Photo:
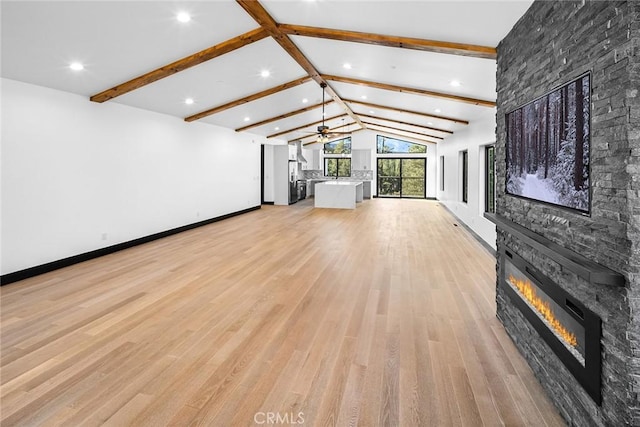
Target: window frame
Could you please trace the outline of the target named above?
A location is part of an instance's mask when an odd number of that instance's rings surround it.
[[[462,165],[461,169],[462,175],[461,201],[464,203],[468,203],[468,183],[469,167],[468,150],[462,150],[461,153],[461,159]]]
[[[445,183],[444,185],[445,177],[445,159],[444,155],[440,155],[440,191],[444,191],[445,189]]]
[[[496,193],[495,170],[495,145],[490,145],[485,147],[485,201],[484,212],[491,213],[495,213],[496,209]],[[490,157],[490,151],[492,154]]]
[[[332,156],[336,156],[351,155],[352,153],[352,141],[351,136],[347,136],[349,137],[340,138],[323,144],[323,152],[325,155]],[[349,147],[349,148],[348,152],[343,153],[327,152],[326,147],[328,146],[326,145],[337,143],[341,141],[348,141]]]
[[[427,165],[428,167],[427,157],[419,156],[421,157],[390,157],[385,156],[383,157],[377,157],[376,164],[376,196],[380,198],[388,198],[399,199],[403,198],[414,199],[427,199]],[[423,190],[423,194],[421,197],[417,196],[405,196],[402,191],[403,185],[403,179],[407,179],[403,175],[403,160],[419,160],[423,161],[424,165]],[[380,182],[381,178],[380,173],[380,163],[385,160],[399,160],[399,171],[400,175],[396,178],[400,180],[400,196],[384,195],[380,195]],[[416,178],[414,177],[406,177],[409,178]]]
[[[418,155],[422,155],[426,156],[428,147],[426,144],[421,144],[392,137],[388,137],[383,135],[378,134],[376,137],[376,154],[381,155],[394,155],[401,154]],[[381,138],[398,141],[404,143],[412,145],[424,147],[424,152],[417,152],[403,151],[405,152],[400,151],[396,152],[395,151],[389,152],[379,152],[379,142]]]
[[[324,176],[329,177],[333,177],[337,178],[344,177],[351,177],[351,157],[324,157]],[[328,175],[328,161],[336,159],[336,175]],[[340,162],[348,161],[349,165],[348,170],[348,175],[339,175],[340,167]]]

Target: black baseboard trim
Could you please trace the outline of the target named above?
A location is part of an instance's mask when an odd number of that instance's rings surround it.
[[[274,202],[272,201],[264,201],[263,200],[262,205],[274,205]]]
[[[80,254],[62,259],[0,276],[0,286],[2,286],[56,270],[123,250],[186,231],[246,213],[260,209],[260,205],[194,223],[161,232],[103,248]]]
[[[496,250],[494,249],[485,241],[472,229],[465,223],[451,210],[447,206],[442,203],[439,204],[450,213],[453,217],[457,219],[459,224],[469,232],[492,256],[496,257],[497,255]]]

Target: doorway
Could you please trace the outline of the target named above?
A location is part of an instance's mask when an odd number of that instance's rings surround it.
[[[377,189],[378,197],[401,198],[426,198],[426,158],[385,158],[377,158]]]

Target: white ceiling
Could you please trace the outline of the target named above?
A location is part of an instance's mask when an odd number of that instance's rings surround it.
[[[260,27],[235,1],[55,1],[1,1],[1,33],[2,77],[54,88],[88,97],[150,71]],[[488,46],[495,47],[527,9],[533,1],[399,1],[261,0],[262,4],[278,23],[302,25]],[[495,101],[495,61],[491,60],[298,36],[290,38],[321,73]],[[108,101],[120,103],[182,118],[306,76],[306,72],[272,38],[266,38]],[[368,103],[467,120],[472,123],[495,113],[492,108],[449,100],[330,81],[330,85],[341,98],[359,100],[364,95]],[[322,92],[316,82],[311,82],[205,117],[199,121],[235,129],[321,102]],[[378,116],[377,123],[429,133],[423,129],[379,121],[382,118],[457,131],[466,125],[411,114],[373,108],[353,103],[349,105],[354,112]],[[313,122],[322,120],[319,108],[247,130],[265,136]],[[344,112],[336,102],[326,105],[327,118]],[[179,11],[191,13],[192,21],[181,24],[174,18]],[[83,62],[85,70],[76,73],[67,67],[73,61]],[[280,136],[289,140],[306,135],[302,130]],[[326,123],[331,127],[342,125],[342,118]],[[462,87],[451,87],[450,80],[462,81]],[[259,75],[265,68],[272,73],[267,79]],[[194,98],[194,105],[185,105],[185,98]],[[345,61],[353,65],[351,69],[343,68]],[[316,124],[304,129],[313,132]]]

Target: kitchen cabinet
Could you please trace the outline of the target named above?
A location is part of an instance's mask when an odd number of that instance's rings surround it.
[[[369,180],[347,179],[340,179],[339,182],[363,182],[362,190],[364,199],[371,199],[372,195],[372,191],[371,190],[372,186],[372,182]],[[324,182],[329,182],[334,181],[331,179],[311,179],[307,181],[307,197],[314,197],[316,192],[316,184]]]
[[[356,209],[357,203],[363,202],[363,183],[350,181],[328,181],[316,184],[316,196],[314,202],[314,207],[320,208]]]
[[[352,150],[351,161],[351,170],[371,170],[371,150],[365,149],[360,149],[356,150]]]
[[[310,150],[305,153],[307,163],[303,165],[303,170],[321,170],[322,168],[320,164],[320,150]]]
[[[293,161],[297,160],[297,148],[295,145],[289,144],[288,147],[288,160],[293,160]]]
[[[362,181],[363,183],[363,198],[367,199],[371,199],[371,181],[367,181]]]
[[[328,180],[317,179],[313,179],[311,180],[307,180],[307,197],[310,197],[315,196],[315,188],[316,184],[327,181]]]

